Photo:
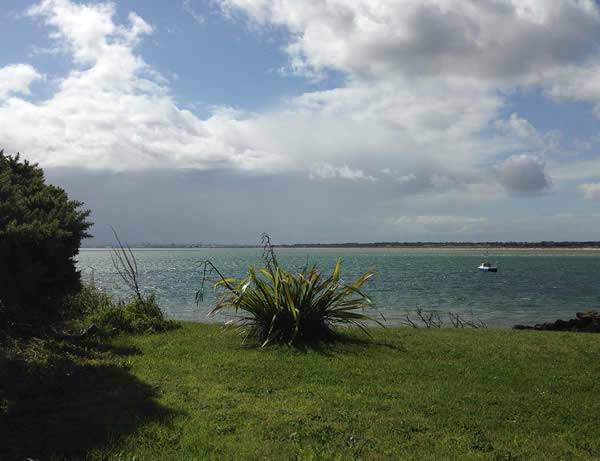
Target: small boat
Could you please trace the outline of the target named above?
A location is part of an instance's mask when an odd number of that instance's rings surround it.
[[[478,268],[480,271],[485,272],[497,272],[498,270],[497,266],[493,266],[490,262],[484,261],[486,262],[482,262]]]

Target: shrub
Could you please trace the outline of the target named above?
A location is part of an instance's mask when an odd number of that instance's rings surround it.
[[[79,316],[86,325],[95,324],[101,335],[112,335],[122,333],[155,333],[164,331],[174,328],[178,325],[175,321],[167,319],[158,304],[153,294],[141,297],[132,297],[128,300],[115,301],[112,296],[91,285],[84,285],[78,293],[68,297],[67,307],[73,316]]]
[[[68,308],[72,315],[79,315],[84,317],[85,322],[95,324],[100,334],[107,335],[122,333],[153,333],[165,331],[177,327],[178,323],[166,318],[152,293],[147,294],[142,291],[139,280],[138,265],[134,254],[130,247],[123,244],[113,229],[118,246],[112,252],[113,267],[131,291],[130,299],[115,302],[111,296],[103,292],[92,285],[84,285],[80,291],[69,299]]]
[[[80,286],[80,273],[76,270],[73,258],[77,255],[82,239],[89,236],[87,232],[91,225],[88,219],[90,211],[82,208],[83,203],[71,200],[63,189],[45,183],[43,171],[35,164],[20,160],[19,155],[9,157],[0,150],[0,305],[4,315],[10,321],[20,321],[37,325],[60,316],[64,295],[78,290]]]
[[[70,319],[85,319],[106,308],[112,307],[114,303],[112,296],[104,292],[93,285],[89,284],[82,284],[81,288],[78,292],[67,297],[64,302],[64,309]]]
[[[364,273],[352,283],[347,285],[341,282],[341,260],[338,260],[331,275],[325,278],[316,266],[297,272],[290,272],[280,267],[271,251],[267,266],[257,272],[254,267],[250,267],[247,277],[240,279],[221,277],[214,287],[224,289],[224,293],[219,297],[210,314],[226,309],[232,309],[237,313],[242,312],[239,322],[241,329],[246,335],[254,336],[260,340],[263,346],[273,342],[291,343],[312,339],[321,339],[332,335],[340,324],[358,327],[368,334],[365,321],[376,321],[360,311],[372,307],[372,301],[362,290],[363,285],[374,275],[370,272]]]
[[[137,298],[132,298],[127,301],[120,301],[104,307],[88,317],[89,320],[97,325],[100,331],[105,334],[130,333],[156,333],[165,331],[178,327],[178,322],[165,318],[164,314],[156,301],[155,296],[152,294],[141,300]]]

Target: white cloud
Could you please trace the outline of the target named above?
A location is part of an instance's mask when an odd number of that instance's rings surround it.
[[[410,174],[402,176],[395,178],[397,183],[401,184],[405,184],[413,182],[417,180],[416,176],[414,173],[410,173]]]
[[[33,17],[43,17],[47,24],[54,27],[51,37],[59,43],[64,46],[65,50],[70,52],[77,63],[82,64],[93,64],[103,57],[109,56],[119,50],[123,51],[134,43],[140,34],[151,32],[151,27],[135,14],[130,14],[129,18],[131,23],[129,28],[117,26],[113,21],[115,7],[113,3],[79,4],[66,0],[43,0],[28,10],[28,14]]]
[[[501,129],[511,132],[515,135],[522,138],[534,138],[538,136],[537,130],[535,129],[527,119],[522,118],[516,113],[512,113],[508,120],[496,120],[496,126]]]
[[[140,169],[160,166],[205,169],[219,168],[265,172],[287,170],[310,174],[311,165],[329,164],[341,169],[336,177],[353,177],[359,171],[371,181],[382,168],[392,168],[396,171],[437,170],[441,172],[476,168],[484,147],[491,156],[496,152],[476,136],[494,117],[502,101],[475,82],[423,80],[417,84],[385,81],[375,84],[359,84],[327,91],[308,93],[289,100],[274,112],[248,113],[220,107],[206,121],[176,106],[166,83],[136,52],[136,44],[152,29],[141,19],[131,13],[127,27],[114,23],[112,4],[74,4],[65,0],[47,0],[30,9],[30,14],[40,17],[52,28],[55,42],[74,57],[75,68],[60,82],[59,89],[47,100],[38,104],[16,99],[0,105],[0,133],[7,149],[20,150],[46,166],[85,166],[89,168]],[[29,128],[33,122],[38,128],[34,134]]]
[[[205,119],[177,105],[167,78],[173,69],[155,69],[145,61],[138,46],[153,32],[153,26],[132,12],[123,23],[117,20],[114,1],[42,0],[28,11],[51,34],[46,49],[66,54],[72,61],[71,69],[59,79],[47,99],[24,97],[43,71],[21,63],[22,75],[12,78],[0,77],[0,139],[7,152],[19,151],[46,167],[73,167],[108,170],[72,173],[81,182],[80,191],[90,190],[87,178],[98,176],[97,186],[116,178],[123,183],[110,203],[117,203],[130,182],[141,181],[135,199],[144,198],[150,184],[161,184],[152,200],[161,200],[163,189],[175,190],[162,208],[170,213],[184,194],[193,205],[201,191],[205,198],[196,209],[211,208],[206,199],[217,181],[220,195],[237,204],[229,214],[211,210],[224,228],[240,230],[226,221],[261,202],[255,198],[280,194],[279,203],[309,203],[320,217],[313,222],[312,240],[318,240],[328,225],[330,240],[338,239],[341,224],[348,239],[377,235],[377,239],[439,239],[458,234],[461,239],[518,238],[550,238],[555,226],[564,225],[563,234],[587,237],[587,233],[568,225],[569,219],[545,218],[520,225],[516,220],[470,216],[472,211],[510,194],[543,195],[553,181],[577,181],[584,196],[596,199],[600,162],[594,158],[594,144],[583,156],[563,152],[559,133],[540,131],[514,103],[522,90],[539,89],[559,103],[566,100],[600,102],[600,61],[595,38],[600,33],[597,6],[590,0],[483,0],[478,2],[453,0],[219,0],[233,18],[241,12],[260,27],[284,27],[289,33],[287,71],[326,79],[330,68],[344,76],[339,87],[296,95],[267,110],[253,112],[217,106]],[[296,229],[296,239],[303,239],[306,229],[293,213],[272,225]],[[115,215],[108,201],[91,192],[83,197],[103,210],[107,221]],[[332,217],[331,207],[361,208],[360,216],[349,211]],[[268,181],[239,172],[271,174]],[[114,176],[113,170],[127,170],[131,174]],[[272,218],[267,209],[261,222]],[[121,214],[127,214],[132,198]],[[178,7],[195,4],[181,1]]]
[[[489,166],[498,171],[497,179],[511,192],[532,194],[548,188],[550,177],[541,158],[553,154],[552,168],[558,172],[574,158],[561,158],[561,132],[540,132],[526,119],[513,112],[507,120],[499,116],[506,99],[514,89],[538,87],[557,100],[568,99],[600,101],[600,90],[597,84],[600,65],[596,38],[600,32],[600,8],[593,0],[489,0],[478,2],[459,0],[406,0],[401,2],[360,0],[218,0],[228,17],[242,15],[255,27],[283,26],[291,33],[287,48],[290,69],[310,77],[321,75],[329,69],[339,71],[349,76],[345,88],[307,94],[298,99],[310,110],[323,114],[338,114],[365,122],[365,139],[373,139],[371,128],[388,130],[389,140],[371,146],[370,164],[382,170],[436,168],[447,178],[448,170],[468,175]],[[379,164],[380,155],[386,159]]]
[[[291,66],[308,73],[336,69],[348,76],[345,85],[325,91],[312,91],[284,101],[276,108],[255,114],[221,106],[204,120],[175,104],[167,79],[145,62],[136,47],[154,28],[132,12],[126,25],[116,23],[114,3],[77,3],[67,0],[44,0],[29,9],[30,16],[40,19],[50,29],[54,47],[73,57],[73,67],[48,99],[36,103],[13,97],[0,103],[0,138],[8,151],[18,150],[46,166],[80,166],[99,169],[136,170],[158,167],[261,172],[290,172],[324,180],[345,179],[390,184],[389,194],[422,194],[438,199],[469,200],[475,189],[488,199],[501,193],[495,179],[512,192],[532,193],[545,189],[549,182],[542,157],[550,142],[529,121],[515,113],[504,119],[505,93],[497,90],[539,81],[542,70],[551,74],[566,63],[575,64],[585,57],[598,26],[597,8],[591,1],[569,2],[538,2],[530,0],[468,2],[453,0],[391,2],[352,1],[222,0],[220,5],[234,15],[241,10],[259,24],[285,26],[291,33],[289,52]]]
[[[34,81],[43,79],[43,76],[37,72],[35,68],[27,64],[13,64],[0,68],[0,101],[9,96],[17,93],[29,95],[30,91],[29,87]]]
[[[258,25],[277,25],[286,27],[293,37],[287,48],[293,68],[314,70],[339,69],[354,76],[380,78],[382,74],[425,75],[448,75],[489,79],[493,80],[527,76],[574,62],[589,55],[596,47],[594,38],[600,30],[600,14],[594,0],[487,0],[475,2],[460,0],[406,0],[402,1],[342,0],[220,0],[221,7],[230,15],[240,11]]]
[[[185,12],[187,12],[194,20],[198,25],[200,25],[204,23],[206,19],[196,10],[192,4],[191,0],[183,0],[182,6]]]
[[[362,170],[349,168],[347,165],[335,166],[328,164],[321,164],[311,170],[310,174],[312,178],[329,179],[337,178],[355,180],[359,180],[378,181],[375,177],[365,174]]]
[[[130,13],[127,26],[114,23],[114,5],[110,3],[79,4],[66,0],[45,0],[29,9],[29,14],[44,21],[52,30],[51,36],[59,47],[73,57],[75,67],[60,83],[57,91],[47,100],[36,103],[12,97],[0,105],[0,138],[8,151],[20,151],[46,166],[80,166],[118,170],[150,168],[160,166],[187,167],[203,169],[226,168],[267,171],[280,161],[278,154],[262,150],[260,146],[246,142],[243,114],[227,110],[216,110],[208,120],[201,120],[191,113],[176,106],[164,78],[138,55],[135,49],[141,38],[153,29],[137,15]]]
[[[506,187],[511,192],[519,194],[537,194],[547,189],[550,185],[551,181],[545,170],[545,162],[537,156],[523,154],[512,156],[505,161],[498,167],[497,172],[500,183]]]
[[[580,191],[586,199],[593,200],[600,200],[600,183],[584,183],[579,186]]]
[[[565,100],[594,101],[600,100],[600,85],[599,81],[600,73],[600,63],[592,62],[582,66],[572,65],[564,67],[550,76],[546,91],[549,96],[558,101]]]

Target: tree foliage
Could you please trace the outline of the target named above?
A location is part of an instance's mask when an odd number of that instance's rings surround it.
[[[80,275],[75,266],[74,259],[78,252],[82,239],[89,237],[87,232],[91,225],[88,219],[90,211],[82,208],[83,203],[71,200],[63,189],[46,183],[43,171],[39,166],[20,159],[19,154],[12,156],[0,152],[0,310],[7,320],[37,324],[58,317],[61,312],[61,303],[64,296],[77,290],[80,285]]]

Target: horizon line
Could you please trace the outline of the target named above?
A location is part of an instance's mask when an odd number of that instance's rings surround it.
[[[499,240],[497,241],[393,241],[369,242],[307,243],[295,243],[273,244],[273,247],[282,248],[359,247],[425,247],[429,246],[442,247],[462,246],[467,247],[536,247],[540,248],[559,247],[600,247],[600,241],[590,240],[552,240],[530,241],[509,241]],[[133,248],[261,248],[262,244],[226,243],[169,243],[161,243],[139,242],[129,246]],[[84,249],[105,248],[113,248],[113,244],[85,245],[80,246]]]

